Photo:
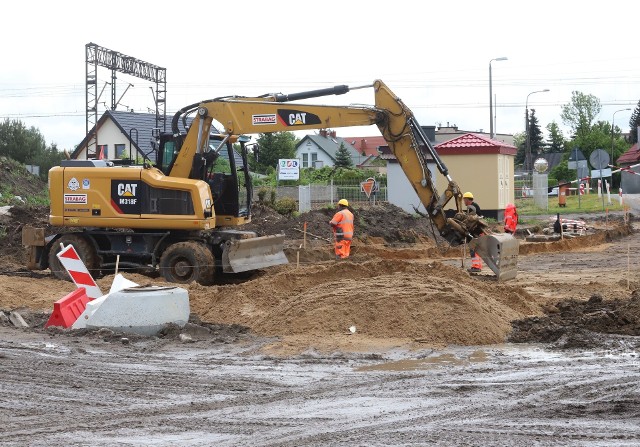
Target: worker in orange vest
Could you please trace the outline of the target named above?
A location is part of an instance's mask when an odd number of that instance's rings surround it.
[[[463,195],[463,201],[467,209],[467,213],[472,215],[476,215],[480,216],[481,211],[479,206],[474,200],[474,195],[470,192],[465,192]],[[470,249],[471,263],[471,267],[468,272],[477,273],[482,271],[482,261],[479,255],[472,249]]]
[[[515,234],[518,221],[518,216],[516,206],[509,202],[506,206],[504,214],[504,229],[506,233]]]
[[[354,227],[353,223],[354,219],[353,213],[349,209],[349,203],[345,198],[338,201],[337,206],[338,210],[335,214],[330,222],[330,224],[333,230],[335,242],[334,248],[336,259],[344,259],[350,256],[350,248],[354,232]]]

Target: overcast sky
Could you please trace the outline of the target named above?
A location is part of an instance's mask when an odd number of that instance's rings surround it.
[[[171,113],[184,106],[206,99],[234,94],[249,96],[275,92],[290,93],[342,84],[360,86],[381,78],[414,112],[421,125],[457,125],[461,130],[489,132],[489,60],[505,56],[509,60],[492,62],[492,77],[497,133],[523,133],[527,95],[529,109],[535,109],[542,129],[553,120],[569,135],[560,118],[561,106],[570,102],[572,90],[596,96],[604,106],[596,119],[611,122],[615,111],[627,108],[634,110],[640,98],[640,54],[637,50],[639,3],[620,0],[601,2],[540,0],[533,2],[468,0],[428,2],[398,0],[388,1],[254,1],[202,2],[132,1],[84,2],[35,0],[3,2],[0,32],[0,119],[17,119],[40,130],[48,144],[56,143],[59,149],[73,149],[85,136],[85,45],[90,42],[167,69],[167,111]],[[142,113],[155,108],[149,82],[118,73],[117,98],[132,84],[120,101],[122,111],[126,106]],[[305,102],[345,105],[354,103],[373,104],[373,90],[367,89],[332,98],[321,98]],[[375,128],[337,129],[339,136],[380,135]],[[631,110],[616,113],[615,124],[627,132]],[[98,67],[99,90],[111,77],[110,69]],[[110,105],[109,86],[100,99]],[[529,94],[547,88],[550,92]],[[106,110],[100,103],[99,116]]]

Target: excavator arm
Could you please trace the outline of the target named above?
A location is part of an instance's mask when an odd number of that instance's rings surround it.
[[[473,241],[489,233],[486,223],[476,216],[465,213],[462,208],[462,193],[409,108],[379,79],[372,84],[353,88],[343,85],[330,88],[291,94],[269,94],[258,97],[222,97],[192,105],[178,112],[172,121],[175,134],[180,116],[195,112],[195,116],[169,174],[175,177],[189,177],[195,154],[206,152],[211,125],[215,119],[222,127],[226,138],[233,138],[234,135],[329,128],[376,125],[385,139],[438,231],[452,245]],[[345,106],[311,105],[291,102],[330,95],[340,95],[360,88],[374,88],[375,106]],[[504,243],[512,247],[511,241],[504,238],[496,247],[492,243],[490,249],[478,248],[479,253],[500,278],[501,251]],[[448,185],[441,195],[437,191],[428,166],[429,161],[435,163],[438,170],[446,179]],[[454,217],[447,217],[444,208],[452,199],[455,204]],[[516,274],[514,269],[502,278]]]

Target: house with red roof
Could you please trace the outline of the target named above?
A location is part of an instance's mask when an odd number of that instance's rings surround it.
[[[616,160],[618,166],[625,168],[629,168],[634,172],[638,173],[638,174],[622,171],[621,174],[621,186],[623,193],[632,194],[640,194],[640,147],[638,143],[636,143],[626,152]]]
[[[381,136],[368,136],[366,137],[343,137],[343,139],[350,143],[358,153],[362,155],[369,156],[378,156],[380,153],[378,149],[381,146],[386,146],[387,144],[386,140]]]

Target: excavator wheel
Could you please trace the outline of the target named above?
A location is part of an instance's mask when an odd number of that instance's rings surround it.
[[[160,261],[160,268],[162,276],[169,282],[186,284],[195,281],[202,285],[212,285],[215,277],[215,264],[213,255],[207,246],[202,243],[191,241],[186,241],[173,244],[166,249],[162,255]]]
[[[48,259],[49,264],[49,268],[53,276],[59,279],[70,281],[72,280],[68,273],[59,260],[56,255],[61,251],[60,242],[65,246],[72,244],[79,256],[91,274],[95,277],[99,272],[99,259],[93,244],[83,236],[76,234],[65,234],[56,240],[51,248]]]

